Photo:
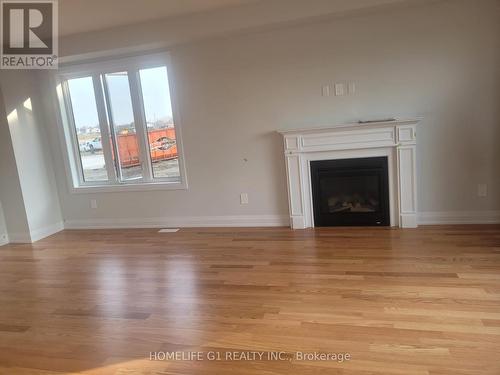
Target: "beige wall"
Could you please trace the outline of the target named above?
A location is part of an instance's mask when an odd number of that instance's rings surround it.
[[[86,194],[69,194],[59,144],[53,121],[50,129],[64,219],[73,222],[95,222],[108,219],[140,220],[150,218],[181,218],[187,216],[282,216],[288,213],[281,141],[275,129],[329,125],[341,122],[395,116],[407,117],[424,116],[418,135],[419,211],[424,212],[500,211],[500,47],[499,43],[500,27],[498,1],[478,1],[456,0],[389,9],[347,17],[333,17],[319,22],[220,38],[174,48],[172,72],[176,81],[182,121],[189,189],[185,191],[162,191]],[[355,81],[358,89],[354,95],[341,97],[321,97],[321,86],[340,81]],[[477,198],[477,183],[488,183],[488,198]],[[245,206],[239,204],[239,192],[248,192],[250,204]],[[98,209],[90,210],[90,198],[98,199]],[[93,38],[93,47],[99,49],[99,38]],[[71,51],[78,51],[78,45],[71,45]]]

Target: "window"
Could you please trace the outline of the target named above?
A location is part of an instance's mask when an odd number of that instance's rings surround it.
[[[179,178],[179,160],[173,156],[177,154],[177,149],[175,132],[168,80],[167,70],[166,67],[143,69],[139,72],[147,127],[149,143],[151,144],[150,151],[154,178],[170,177],[173,178]],[[165,103],[168,105],[161,105]]]
[[[90,182],[95,181],[107,181],[108,177],[100,139],[96,134],[100,134],[96,102],[93,92],[93,83],[91,77],[73,79],[68,81],[69,98],[71,102],[74,123],[76,131],[80,159],[84,181]]]
[[[151,58],[132,59],[63,69],[58,77],[57,91],[68,149],[74,188],[110,190],[146,187],[173,188],[185,188],[186,185],[179,126],[172,101],[167,59],[156,56]]]

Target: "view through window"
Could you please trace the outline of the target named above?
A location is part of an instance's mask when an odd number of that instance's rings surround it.
[[[144,69],[140,70],[140,77],[148,135],[153,172],[155,178],[167,177],[170,178],[179,178],[179,163],[174,122],[166,67],[158,67],[156,68]]]
[[[97,181],[104,181],[108,180],[107,172],[101,142],[99,123],[93,85],[92,77],[85,77],[69,80],[68,82],[71,106],[73,114],[77,137],[78,147],[83,175],[84,180],[88,182]]]
[[[117,173],[122,181],[139,179],[143,177],[139,147],[138,133],[135,124],[129,84],[128,72],[119,72],[114,73],[105,74],[105,84],[109,107],[108,118],[114,135],[113,139],[116,146],[116,154],[118,158],[118,162],[114,162],[118,167]]]
[[[180,158],[174,121],[167,67],[162,65],[140,69],[131,69],[112,72],[90,74],[86,76],[69,77],[62,81],[66,88],[64,99],[69,109],[69,121],[72,127],[79,161],[75,159],[75,164],[80,170],[81,180],[79,185],[95,185],[164,182],[181,183]]]

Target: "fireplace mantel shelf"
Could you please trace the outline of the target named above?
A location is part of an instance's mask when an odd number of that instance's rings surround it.
[[[421,118],[363,123],[353,123],[314,128],[282,130],[277,131],[283,136],[287,176],[287,181],[291,227],[295,229],[314,227],[313,206],[312,202],[310,161],[318,160],[329,160],[355,158],[377,157],[384,156],[388,159],[390,207],[391,226],[410,227],[417,227],[417,211],[416,138],[416,128]]]
[[[423,118],[413,118],[411,119],[397,119],[389,121],[364,122],[360,123],[358,122],[339,124],[327,126],[315,127],[310,128],[290,129],[283,129],[277,130],[278,133],[283,135],[294,134],[308,134],[322,132],[333,131],[339,129],[339,130],[354,129],[362,129],[384,127],[388,126],[401,125],[417,125]]]

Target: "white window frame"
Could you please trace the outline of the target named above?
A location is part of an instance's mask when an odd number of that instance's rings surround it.
[[[175,81],[169,53],[158,54],[73,65],[60,68],[54,76],[54,82],[56,89],[56,104],[59,108],[58,115],[60,133],[66,153],[67,159],[65,164],[71,192],[76,193],[130,191],[153,190],[184,190],[188,188],[183,144],[182,140],[181,123],[175,92]],[[140,83],[139,70],[151,68],[167,66],[171,104],[176,137],[176,143],[179,161],[180,179],[154,178],[148,139],[143,130],[147,128]],[[143,178],[136,180],[120,181],[112,159],[112,152],[109,143],[105,140],[113,136],[109,132],[111,126],[108,122],[105,107],[109,107],[109,103],[105,103],[106,99],[101,90],[96,87],[101,84],[100,75],[121,71],[127,72],[129,76],[130,91],[133,111],[140,151],[140,161],[143,173]],[[101,133],[101,139],[108,177],[108,181],[96,181],[88,182],[84,180],[83,170],[70,99],[67,81],[71,79],[89,77],[93,78],[95,97]],[[106,91],[106,82],[103,87]]]

